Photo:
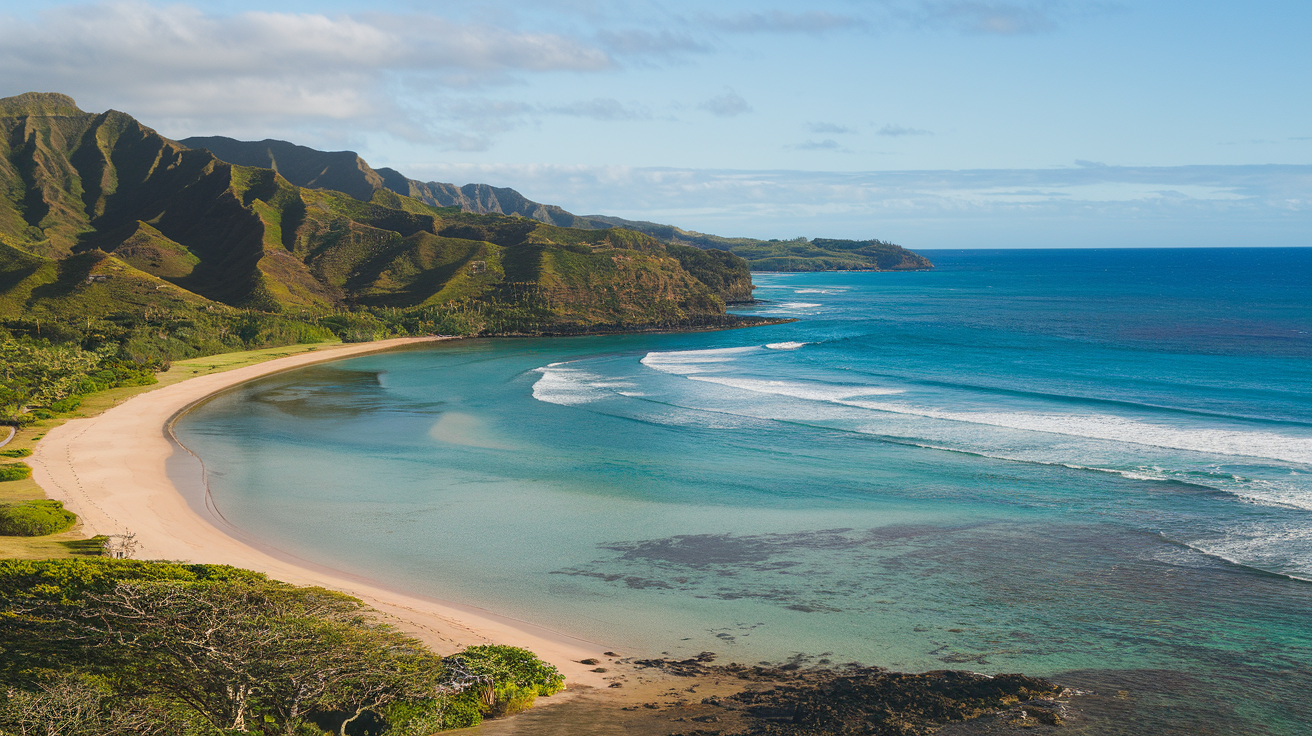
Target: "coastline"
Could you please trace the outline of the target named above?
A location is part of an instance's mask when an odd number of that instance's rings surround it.
[[[84,535],[134,533],[139,546],[136,558],[226,564],[262,572],[290,584],[319,586],[351,594],[382,613],[391,624],[421,640],[439,654],[449,654],[471,645],[493,643],[525,647],[560,669],[571,686],[607,687],[610,680],[578,660],[607,658],[602,645],[472,607],[406,593],[296,557],[246,535],[229,525],[207,500],[200,460],[172,437],[171,425],[178,417],[215,394],[254,379],[309,365],[449,338],[402,338],[349,345],[296,355],[190,379],[138,395],[94,417],[73,419],[49,431],[26,460],[33,468],[33,478],[50,498],[78,514]],[[180,485],[169,472],[190,466],[195,482]]]
[[[353,595],[381,613],[388,623],[420,640],[441,655],[475,644],[494,643],[524,647],[559,668],[567,679],[567,691],[514,718],[489,721],[475,731],[488,736],[550,736],[574,732],[644,736],[717,733],[728,727],[758,734],[775,722],[767,711],[800,707],[778,693],[801,693],[802,698],[829,698],[823,691],[831,681],[862,683],[882,669],[859,672],[819,667],[726,665],[705,667],[714,657],[677,662],[616,655],[599,644],[473,607],[409,593],[290,554],[229,524],[208,499],[203,462],[173,436],[173,422],[213,397],[249,381],[304,366],[452,338],[403,338],[322,349],[188,379],[137,395],[95,417],[73,419],[49,430],[27,459],[42,490],[80,515],[84,535],[133,532],[142,546],[134,557],[223,564],[254,570],[291,584],[320,586]],[[1085,719],[1063,690],[1059,695],[990,704],[978,731],[958,723],[960,734],[1021,734],[1053,727],[1063,719],[1079,722]],[[883,711],[885,698],[907,699],[882,687],[850,697],[845,707]],[[925,683],[951,697],[952,673],[925,673],[908,681]],[[899,717],[927,719],[918,690]],[[1058,721],[1035,721],[1034,712]],[[908,679],[901,673],[890,673],[893,680]]]

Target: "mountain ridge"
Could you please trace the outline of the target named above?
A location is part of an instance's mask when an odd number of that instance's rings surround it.
[[[392,168],[373,168],[353,151],[327,152],[276,139],[248,142],[221,136],[188,137],[178,142],[188,147],[208,150],[222,160],[241,165],[273,168],[297,186],[332,189],[349,194],[356,199],[367,200],[379,189],[383,188],[440,207],[456,207],[470,213],[515,215],[562,227],[579,227],[583,229],[607,229],[609,225],[599,228],[590,221],[567,212],[558,206],[541,204],[528,199],[513,189],[480,184],[457,185],[437,182],[423,182],[409,178]]]
[[[560,207],[532,201],[513,189],[473,183],[461,186],[438,182],[423,182],[409,178],[392,168],[374,169],[353,151],[326,152],[276,139],[247,142],[221,136],[184,138],[180,143],[193,148],[205,148],[223,160],[236,164],[274,168],[298,186],[331,188],[365,200],[381,187],[435,206],[459,208],[465,212],[519,216],[558,226],[585,229],[626,228],[647,234],[666,243],[733,252],[745,258],[754,270],[801,271],[828,270],[921,270],[933,268],[932,262],[902,247],[882,240],[796,239],[787,241],[731,238],[690,231],[670,225],[603,215],[576,216]],[[286,162],[280,169],[279,160]]]
[[[0,100],[0,320],[56,320],[68,325],[116,319],[150,323],[153,315],[168,314],[180,325],[201,313],[220,315],[246,310],[311,318],[347,311],[369,316],[337,322],[386,319],[461,334],[546,333],[727,323],[724,302],[750,298],[751,280],[745,262],[734,257],[707,259],[703,251],[664,243],[636,231],[573,229],[517,216],[469,213],[428,203],[372,184],[367,201],[335,189],[298,187],[282,173],[336,186],[381,176],[354,154],[341,154],[315,169],[321,158],[267,147],[268,167],[244,166],[168,139],[122,112],[83,113],[68,96],[32,93]]]

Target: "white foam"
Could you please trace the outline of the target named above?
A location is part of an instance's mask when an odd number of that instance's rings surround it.
[[[799,349],[810,343],[804,342],[780,342],[767,344],[763,347],[773,350],[782,350],[786,351]]]
[[[578,369],[561,367],[563,363],[555,363],[535,370],[543,375],[533,386],[533,399],[549,403],[568,406],[584,404],[605,398],[609,395],[607,383],[600,377]]]
[[[1082,464],[1054,459],[1051,454],[1020,451],[1012,452],[982,449],[966,446],[913,442],[914,446],[950,452],[964,452],[993,459],[1052,465],[1073,469],[1111,474],[1133,480],[1160,482],[1177,482],[1204,487],[1228,494],[1243,502],[1261,506],[1312,511],[1312,490],[1275,480],[1256,477],[1246,477],[1223,471],[1217,465],[1211,473],[1200,474],[1196,468],[1185,471],[1174,471],[1158,466],[1139,466],[1131,469]],[[857,431],[880,433],[880,428],[866,427]]]
[[[732,362],[742,355],[759,351],[758,346],[746,347],[666,352],[649,352],[640,362],[649,368],[671,374],[686,375],[703,372],[708,365]]]
[[[1312,465],[1312,438],[1280,434],[1272,432],[1214,428],[1184,428],[1147,422],[1114,415],[1098,414],[1046,414],[1022,412],[957,412],[895,403],[852,401],[851,405],[880,411],[1078,437],[1128,443],[1210,454],[1255,457]]]
[[[799,294],[809,294],[813,293],[818,294],[832,294],[836,292],[824,289],[797,289],[792,293]]]
[[[1224,538],[1190,541],[1188,546],[1204,554],[1236,564],[1261,569],[1301,580],[1312,581],[1312,529],[1260,524],[1231,529]]]
[[[895,389],[864,385],[840,385],[805,382],[705,376],[690,376],[689,379],[756,392],[816,401],[836,402],[843,403],[843,400],[860,396],[887,395],[903,393],[900,389]]]
[[[1056,464],[1072,469],[1095,471],[1118,475],[1127,479],[1149,481],[1165,481],[1176,480],[1163,472],[1149,474],[1129,470],[1083,465],[1065,462]],[[1001,459],[1014,459],[1005,457],[997,456]]]
[[[808,309],[820,307],[822,305],[818,303],[800,302],[784,302],[779,305],[779,308],[784,309]]]
[[[1312,491],[1277,481],[1262,479],[1234,479],[1239,482],[1233,487],[1228,484],[1222,489],[1235,495],[1244,501],[1265,506],[1272,506],[1312,511]]]

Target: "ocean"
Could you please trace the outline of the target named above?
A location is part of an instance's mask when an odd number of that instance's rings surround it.
[[[229,522],[284,551],[405,589],[539,623],[634,654],[682,656],[714,650],[723,662],[862,663],[912,671],[951,668],[1038,675],[1099,693],[1100,734],[1300,734],[1312,726],[1312,405],[1312,249],[1205,249],[924,251],[938,268],[928,272],[756,274],[758,303],[732,311],[796,319],[791,323],[721,332],[460,341],[346,360],[268,377],[218,396],[178,422],[178,437],[206,462],[214,504]]]

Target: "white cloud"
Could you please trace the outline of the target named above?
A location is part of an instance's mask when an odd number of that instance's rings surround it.
[[[1005,247],[1068,244],[1105,247],[1119,245],[1312,245],[1312,166],[1100,167],[1018,170],[844,172],[692,170],[600,166],[433,164],[395,167],[414,177],[459,183],[478,182],[513,187],[530,198],[558,205],[578,214],[607,214],[666,223],[727,236],[790,237],[799,233],[827,237],[885,237],[911,247]]]
[[[857,132],[855,129],[829,122],[812,122],[807,125],[809,129],[812,133],[821,134],[853,134]]]
[[[651,112],[643,106],[635,104],[627,105],[612,98],[597,98],[592,100],[580,101],[542,108],[543,112],[575,117],[582,117],[600,121],[645,120],[651,119]]]
[[[723,94],[700,103],[699,108],[721,117],[731,117],[751,112],[754,110],[743,97],[730,90]]]
[[[928,135],[933,135],[933,132],[925,129],[912,128],[893,124],[886,124],[877,131],[878,135],[897,137],[913,135],[913,136]]]
[[[91,109],[120,108],[149,119],[174,121],[188,128],[187,121],[239,120],[251,126],[276,121],[387,120],[406,115],[390,92],[415,77],[432,86],[448,78],[469,84],[492,83],[516,74],[557,71],[598,71],[615,66],[608,52],[564,35],[516,31],[428,16],[375,14],[331,17],[321,14],[264,12],[212,15],[185,5],[156,6],[138,1],[51,8],[30,21],[10,21],[0,28],[0,87],[11,93],[33,90],[67,92]]]
[[[710,47],[686,34],[667,30],[654,31],[639,29],[626,29],[622,30],[605,30],[598,33],[597,38],[608,49],[619,54],[640,56],[645,55],[669,58],[681,52],[708,52]]]
[[[762,32],[819,34],[827,31],[845,29],[863,29],[868,27],[868,22],[861,18],[822,11],[810,11],[799,13],[774,10],[766,12],[737,14],[730,16],[712,16],[705,18],[705,24],[722,31],[745,33],[758,33]]]
[[[838,151],[845,150],[843,146],[833,139],[828,138],[818,141],[812,140],[808,140],[802,143],[789,146],[787,147],[798,150],[816,151],[825,150]]]

